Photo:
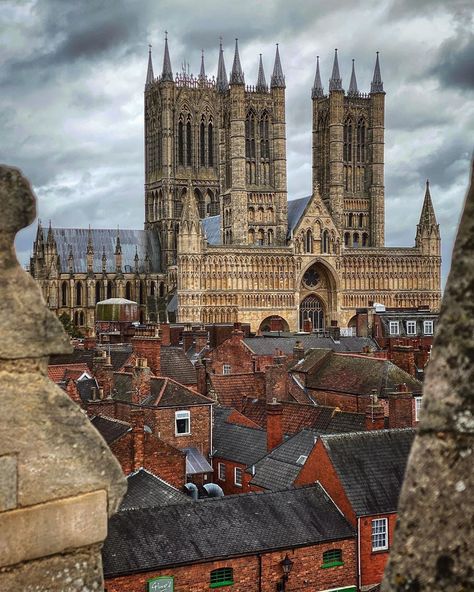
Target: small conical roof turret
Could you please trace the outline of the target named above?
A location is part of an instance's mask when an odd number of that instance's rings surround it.
[[[352,96],[356,96],[359,95],[358,87],[356,78],[355,69],[355,61],[356,60],[352,59],[352,70],[348,94]]]
[[[245,84],[244,75],[241,66],[238,45],[238,40],[236,37],[235,42],[235,48],[233,65],[231,74],[230,79],[230,84]]]
[[[115,250],[115,254],[121,254],[122,252],[121,244],[120,240],[119,229],[117,229],[117,233]]]
[[[226,92],[228,89],[228,80],[226,72],[224,57],[223,53],[222,40],[220,44],[218,64],[218,69],[216,83],[217,90],[221,92]]]
[[[371,84],[371,93],[375,94],[376,93],[383,93],[384,91],[383,86],[383,82],[381,78],[379,59],[379,52],[377,52],[376,62],[375,65],[372,83]]]
[[[206,77],[205,69],[204,56],[204,51],[202,48],[201,53],[201,64],[199,77],[199,81],[201,82],[205,81]]]
[[[161,78],[162,81],[169,81],[173,82],[173,75],[172,71],[170,58],[168,46],[168,41],[167,32],[165,32],[165,45],[163,63],[163,68]]]
[[[417,229],[415,242],[416,246],[426,250],[426,248],[431,255],[439,255],[440,246],[440,237],[439,226],[437,222],[429,188],[429,180],[427,180],[425,194],[419,222],[417,226]]]
[[[280,45],[276,44],[276,51],[274,65],[273,73],[271,79],[271,88],[285,88],[285,78],[283,74],[279,52],[279,46]]]
[[[259,92],[268,92],[268,86],[266,82],[264,71],[262,56],[262,54],[260,54],[259,65],[257,82],[256,86],[256,90]]]
[[[422,227],[430,227],[434,225],[438,226],[437,222],[434,209],[430,192],[429,181],[427,178],[424,200],[420,217],[419,225]]]
[[[324,95],[324,91],[321,80],[320,71],[319,60],[319,56],[317,56],[317,61],[315,77],[311,95],[313,99],[316,98],[323,97]]]
[[[154,79],[153,65],[152,64],[151,45],[149,45],[148,63],[146,79],[146,86],[150,85],[149,84],[153,83]]]
[[[49,223],[47,237],[47,243],[50,244],[54,242],[51,220],[49,220]]]
[[[339,70],[337,49],[335,49],[335,53],[332,72],[331,77],[329,81],[329,91],[343,91],[342,84],[342,79]]]

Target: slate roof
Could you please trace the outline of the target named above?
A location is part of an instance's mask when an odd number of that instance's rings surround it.
[[[279,337],[275,336],[267,337],[266,336],[256,337],[244,338],[244,342],[252,352],[258,355],[273,355],[276,349],[281,350],[285,355],[293,355],[293,349],[297,341],[301,342],[305,350],[313,348],[319,348],[326,349],[338,352],[350,352],[359,353],[363,351],[366,346],[376,351],[381,350],[373,339],[364,337],[341,337],[339,341],[335,341],[330,337],[322,337],[315,334],[304,334],[285,337]]]
[[[89,350],[79,349],[75,348],[71,353],[65,354],[54,354],[50,356],[49,361],[49,365],[63,365],[78,364],[82,363],[87,364],[88,368],[92,370],[94,354],[94,350]]]
[[[400,490],[404,476],[406,464],[415,433],[415,429],[407,429],[381,430],[335,435],[322,435],[321,439],[333,464],[355,513],[359,516],[396,512]]]
[[[145,469],[141,468],[137,471],[127,476],[127,491],[118,510],[122,511],[134,508],[138,508],[161,507],[172,504],[177,504],[188,503],[191,501],[188,496],[173,487],[165,481]]]
[[[221,240],[220,225],[221,215],[215,215],[217,216],[212,216],[201,219],[201,224],[204,232],[207,238],[208,243],[212,245],[217,245],[221,244]]]
[[[150,270],[154,273],[160,272],[160,247],[158,235],[150,230],[142,230],[120,229],[119,234],[122,252],[122,272],[135,272],[135,255],[137,249],[139,260],[139,273],[145,273],[145,257],[147,252],[150,260]],[[72,248],[75,273],[87,273],[87,249],[89,237],[89,230],[77,228],[53,228],[52,231],[57,247],[62,272],[68,272],[69,268],[68,260],[70,249]],[[93,272],[102,272],[102,258],[104,246],[107,260],[106,268],[107,272],[115,272],[115,252],[117,236],[117,229],[91,229],[90,233],[94,249]],[[44,243],[47,239],[48,228],[42,228]]]
[[[91,419],[92,425],[97,429],[104,439],[106,443],[110,445],[131,430],[130,424],[117,419],[104,416],[96,416]]]
[[[180,384],[169,378],[159,378],[155,377],[150,379],[150,395],[143,400],[143,405],[152,405],[158,407],[177,407],[199,405],[212,405],[214,401]]]
[[[250,484],[261,487],[265,489],[274,491],[291,488],[300,471],[304,463],[297,463],[298,459],[302,456],[308,456],[315,444],[317,439],[317,432],[305,429],[299,432],[272,450],[264,457],[255,463],[255,472]]]
[[[398,384],[405,383],[411,392],[418,393],[422,391],[422,384],[396,365],[389,361],[365,356],[345,355],[331,353],[317,368],[315,372],[309,372],[306,381],[306,388],[315,390],[341,392],[357,395],[370,395],[372,390],[376,390],[380,397],[395,391]]]
[[[252,465],[266,454],[267,450],[267,446],[266,431],[260,428],[253,428],[235,424],[227,421],[233,409],[215,407],[213,415],[214,416],[213,437],[213,456],[221,458],[248,466]]]
[[[190,564],[214,559],[238,556],[355,537],[355,532],[324,492],[319,484],[286,491],[266,493],[255,493],[197,500],[185,506],[181,504],[119,512],[110,519],[108,533],[103,550],[103,564],[105,577],[110,577],[141,571],[148,571],[167,566]]]
[[[117,372],[122,369],[130,357],[132,353],[132,345],[124,345],[120,348],[110,349],[111,364],[114,372]],[[107,353],[110,352],[106,349]]]
[[[288,201],[288,231],[290,235],[297,225],[300,220],[302,215],[312,196],[310,195],[304,197]]]
[[[81,400],[85,403],[92,399],[92,388],[96,388],[96,393],[98,393],[98,389],[99,387],[97,382],[95,378],[85,379],[76,381],[76,386],[78,390]]]
[[[160,351],[161,371],[162,376],[166,376],[171,378],[182,384],[197,384],[196,372],[193,364],[187,357],[185,353],[181,348],[172,346],[163,346]]]

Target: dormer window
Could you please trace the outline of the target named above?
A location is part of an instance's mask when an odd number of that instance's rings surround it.
[[[399,335],[400,331],[399,326],[399,321],[390,321],[389,324],[389,331],[390,335]]]
[[[432,320],[425,320],[423,323],[423,331],[425,335],[433,335],[434,331],[434,321]]]
[[[230,375],[231,373],[231,365],[229,364],[223,364],[223,375]]]
[[[407,326],[407,335],[412,335],[410,336],[416,335],[417,331],[416,326],[416,321],[410,320],[411,321],[407,321],[406,328]]]

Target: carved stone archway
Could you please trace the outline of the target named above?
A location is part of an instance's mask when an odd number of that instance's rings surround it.
[[[300,281],[300,289],[299,326],[300,330],[308,330],[308,322],[305,326],[304,319],[311,319],[311,330],[323,330],[330,325],[332,320],[338,320],[337,285],[337,277],[333,271],[321,261],[316,260],[303,271]]]

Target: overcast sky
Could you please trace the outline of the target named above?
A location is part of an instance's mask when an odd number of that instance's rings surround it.
[[[467,186],[474,125],[474,32],[472,0],[297,0],[199,0],[0,0],[0,162],[18,166],[31,180],[38,197],[40,218],[56,226],[143,227],[143,89],[146,71],[148,43],[152,43],[155,75],[161,70],[164,31],[168,29],[172,68],[178,71],[184,59],[196,74],[203,47],[209,75],[216,71],[219,36],[223,38],[228,73],[232,63],[234,37],[238,37],[246,83],[255,83],[259,56],[262,52],[268,81],[272,71],[275,43],[279,42],[287,89],[287,130],[288,186],[290,199],[309,194],[311,183],[311,90],[317,54],[321,56],[321,74],[327,90],[334,48],[338,48],[344,88],[349,86],[351,58],[355,58],[359,89],[368,92],[376,53],[379,49],[386,97],[386,241],[388,246],[412,246],[423,198],[425,179],[430,178],[431,192],[443,240],[443,270],[446,277],[454,235]],[[17,244],[22,263],[30,256],[35,226],[22,233]]]

